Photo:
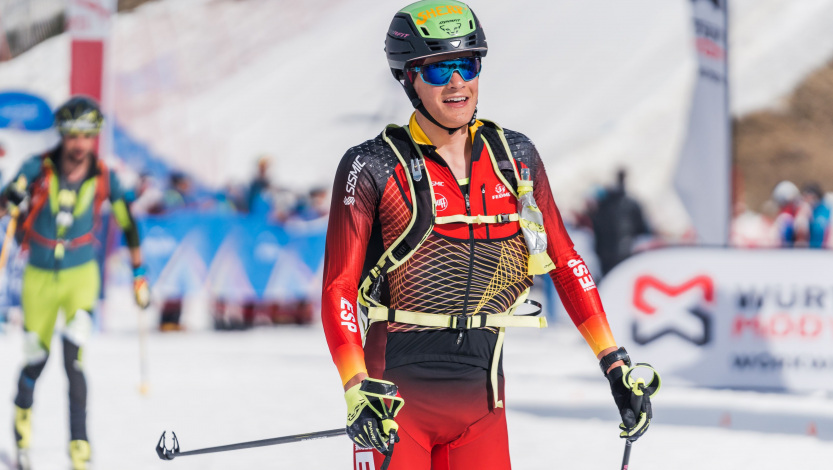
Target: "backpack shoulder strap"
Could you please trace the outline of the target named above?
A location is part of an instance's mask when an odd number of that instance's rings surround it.
[[[96,183],[95,195],[93,205],[93,231],[97,232],[101,223],[100,217],[102,205],[108,197],[110,192],[110,174],[108,166],[100,159],[97,160],[97,165],[99,172]]]
[[[53,166],[47,163],[48,154],[41,155],[41,170],[39,174],[30,184],[31,204],[27,215],[21,227],[24,234],[24,244],[29,240],[26,236],[33,228],[34,222],[40,212],[49,200],[49,187],[50,181],[53,171]]]
[[[100,159],[97,162],[99,173],[96,185],[95,202],[96,207],[94,211],[99,212],[100,207],[110,194],[110,171],[107,165]]]
[[[389,126],[382,132],[382,137],[388,144],[405,170],[408,188],[412,198],[412,212],[409,224],[384,253],[362,282],[359,289],[359,301],[367,307],[371,303],[379,304],[381,280],[385,274],[405,262],[424,241],[432,229],[435,215],[434,197],[429,174],[421,151],[413,140],[407,127]]]
[[[517,196],[518,182],[520,179],[515,159],[513,157],[502,128],[497,124],[491,121],[485,120],[480,120],[484,125],[480,128],[480,133],[484,140],[492,157],[492,161],[495,173],[510,190],[516,198]]]
[[[49,186],[52,174],[52,166],[46,162],[50,155],[46,153],[41,156],[41,170],[38,176],[30,183],[29,190],[31,197],[29,211],[20,227],[20,231],[22,235],[21,244],[21,249],[28,250],[30,236],[34,231],[34,223],[38,215],[49,200]]]

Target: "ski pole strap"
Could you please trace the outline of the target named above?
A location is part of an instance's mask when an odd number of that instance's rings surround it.
[[[634,391],[634,395],[641,396],[646,394],[650,397],[656,396],[661,387],[661,378],[657,371],[648,363],[638,363],[628,369],[623,376],[622,380],[625,386]],[[645,380],[642,378],[636,378],[632,377],[633,372],[640,368],[650,370],[653,375],[649,383],[645,385]]]
[[[454,223],[463,223],[471,225],[480,224],[504,224],[510,222],[515,222],[519,221],[519,213],[513,213],[514,214],[482,215],[470,216],[462,214],[435,218],[435,225],[449,224]]]
[[[457,329],[464,330],[487,327],[503,328],[508,327],[518,327],[547,328],[547,318],[524,315],[512,315],[510,311],[497,314],[453,315],[432,314],[393,309],[385,307],[368,307],[368,320],[373,321],[385,321],[409,324],[419,326]]]
[[[385,454],[385,458],[380,468],[382,470],[387,470],[391,460],[394,450],[394,445],[399,439],[395,430],[391,430],[390,437],[388,445],[388,450]]]

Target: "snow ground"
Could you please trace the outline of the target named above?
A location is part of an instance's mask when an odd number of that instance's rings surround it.
[[[143,398],[138,392],[138,336],[128,333],[95,335],[85,354],[90,391],[89,426],[97,469],[187,469],[270,468],[351,469],[351,446],[345,437],[204,456],[185,457],[171,462],[160,462],[152,449],[163,430],[176,430],[183,450],[341,427],[344,419],[344,405],[337,373],[331,362],[321,328],[317,325],[309,327],[278,327],[231,333],[197,332],[149,335],[150,394]],[[833,404],[826,397],[693,389],[669,383],[655,400],[656,417],[648,434],[634,446],[630,465],[632,469],[754,469],[816,468],[833,453]],[[506,355],[509,433],[514,468],[525,470],[561,468],[604,469],[619,468],[624,444],[617,438],[616,413],[605,382],[598,374],[597,365],[572,325],[544,331],[513,331],[507,336]],[[60,359],[52,357],[37,385],[32,456],[37,469],[65,468],[67,439],[66,382]],[[0,388],[5,404],[0,400],[0,468],[10,459],[12,448],[11,419],[11,405],[23,338],[16,328],[0,337]],[[818,437],[805,436],[808,420],[816,425]]]

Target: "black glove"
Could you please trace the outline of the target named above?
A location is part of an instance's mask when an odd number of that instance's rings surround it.
[[[28,205],[27,180],[24,175],[20,175],[17,180],[9,184],[5,191],[5,196],[11,206],[21,207],[25,211]]]
[[[619,437],[634,441],[643,435],[649,427],[652,416],[652,407],[650,398],[657,393],[661,385],[660,375],[648,364],[640,363],[632,367],[625,365],[612,369],[606,375],[609,381],[614,400],[619,410],[622,421],[619,426],[622,431]],[[639,368],[648,368],[654,373],[650,383],[646,385],[644,379],[635,379],[631,377],[633,371]]]

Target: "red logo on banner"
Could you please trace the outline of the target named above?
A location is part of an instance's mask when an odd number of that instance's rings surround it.
[[[711,338],[711,319],[709,313],[703,308],[702,304],[712,304],[714,300],[714,282],[709,276],[698,276],[680,285],[670,285],[652,276],[645,275],[635,279],[633,304],[637,311],[649,317],[657,313],[658,308],[647,300],[647,292],[657,292],[662,296],[668,298],[679,297],[688,292],[698,290],[702,292],[701,301],[692,306],[675,308],[671,311],[664,311],[665,321],[661,327],[649,332],[640,320],[633,323],[632,330],[634,341],[641,345],[647,344],[667,335],[674,335],[697,345],[703,345],[709,342]],[[696,332],[691,328],[692,318],[697,325]]]
[[[701,37],[696,39],[696,47],[699,53],[704,56],[716,60],[723,60],[725,57],[725,49],[712,40],[704,37]]]
[[[74,0],[72,3],[76,6],[95,13],[99,16],[105,18],[109,17],[112,13],[103,5],[100,2],[91,0]]]
[[[645,291],[650,288],[658,290],[671,297],[675,297],[680,295],[685,292],[698,287],[703,290],[704,298],[707,302],[712,303],[714,299],[714,288],[712,279],[707,276],[699,276],[694,278],[679,286],[671,286],[651,276],[641,276],[635,281],[634,298],[633,302],[637,309],[646,314],[655,314],[656,308],[652,306],[644,299]]]

